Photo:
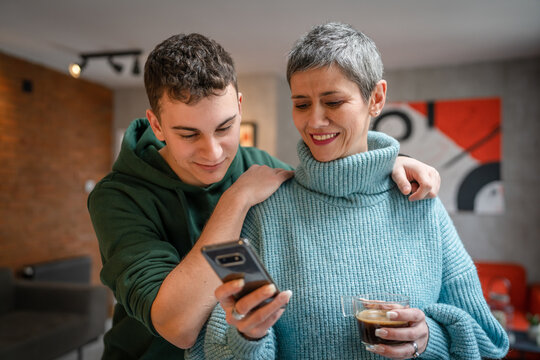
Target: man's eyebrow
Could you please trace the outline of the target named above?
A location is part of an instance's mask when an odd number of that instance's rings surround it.
[[[173,130],[178,130],[193,131],[195,132],[200,130],[196,128],[195,128],[178,125],[179,126],[174,126],[170,128]],[[219,128],[223,126],[228,122],[235,119],[237,115],[235,114],[229,117],[217,126],[217,128]]]

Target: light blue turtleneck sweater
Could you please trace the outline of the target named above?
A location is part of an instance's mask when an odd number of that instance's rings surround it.
[[[188,353],[187,359],[379,359],[377,355],[364,350],[355,319],[343,317],[340,306],[340,295],[356,295],[378,291],[404,294],[410,297],[411,306],[424,310],[429,328],[429,342],[422,359],[459,359],[502,358],[508,350],[508,339],[503,329],[492,316],[483,296],[474,264],[464,248],[450,219],[439,199],[410,202],[399,191],[389,176],[399,149],[397,141],[381,133],[370,132],[368,138],[369,151],[326,163],[316,161],[305,144],[300,142],[298,148],[300,163],[293,180],[286,183],[269,199],[251,209],[246,219],[242,233],[255,246],[280,290],[291,289],[293,294],[286,311],[265,337],[257,341],[248,341],[226,323],[223,309],[218,304],[196,344]]]

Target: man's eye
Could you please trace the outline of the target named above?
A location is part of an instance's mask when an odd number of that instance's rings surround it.
[[[221,128],[217,129],[218,132],[225,132],[229,130],[232,126],[233,125],[231,125]]]
[[[197,135],[195,134],[179,134],[180,137],[184,139],[190,139],[195,137]]]
[[[301,103],[299,104],[295,104],[295,108],[302,110],[303,109],[307,109],[309,106],[310,105],[305,103]]]

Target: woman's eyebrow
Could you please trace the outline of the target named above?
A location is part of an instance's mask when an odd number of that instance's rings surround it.
[[[331,90],[333,91],[326,91],[319,94],[319,96],[326,96],[340,93],[340,92],[336,90]],[[292,94],[291,99],[303,99],[308,98],[307,96],[303,95],[293,95]]]
[[[320,93],[320,96],[326,96],[336,94],[340,93],[338,92],[340,91],[335,91],[336,90],[332,91],[328,91]]]

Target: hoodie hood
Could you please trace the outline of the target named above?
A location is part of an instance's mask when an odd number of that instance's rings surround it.
[[[150,180],[154,183],[167,188],[176,187],[179,179],[176,175],[159,154],[159,150],[166,144],[156,138],[146,118],[140,118],[135,120],[130,124],[125,133],[122,141],[120,153],[112,168],[115,171],[138,178],[146,180]]]
[[[140,118],[133,121],[127,129],[123,138],[119,155],[113,166],[114,171],[151,182],[162,187],[179,189],[190,192],[209,191],[221,187],[225,184],[230,185],[244,170],[241,165],[242,159],[242,152],[238,151],[230,167],[222,180],[207,187],[203,188],[186,184],[181,180],[159,153],[160,149],[165,146],[165,142],[158,140],[155,136],[149,122],[146,118]]]

